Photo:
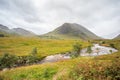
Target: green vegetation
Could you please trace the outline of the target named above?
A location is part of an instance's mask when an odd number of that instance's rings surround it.
[[[0,57],[0,69],[6,68],[10,68],[15,65],[15,64],[17,61],[17,56],[6,53],[4,55]]]
[[[73,59],[75,57],[78,57],[80,54],[81,48],[82,50],[82,45],[81,44],[77,42],[77,44],[76,42],[73,46],[73,49],[74,53],[72,55]]]
[[[32,57],[33,56],[36,56],[37,54],[37,48],[36,47],[32,49],[34,50],[31,52]]]
[[[16,54],[14,55],[21,56],[25,56],[30,54],[28,53],[30,53],[32,49],[36,47],[37,49],[37,56],[43,57],[54,54],[60,53],[64,53],[68,51],[71,51],[72,49],[72,45],[79,40],[48,40],[37,38],[32,38],[16,37],[3,37],[5,38],[0,38],[0,55],[4,54],[5,53]],[[88,42],[80,41],[78,41],[82,44],[86,44],[82,47],[85,47],[89,45],[89,43]]]
[[[37,48],[35,48],[37,47],[33,48],[32,53],[31,51],[30,56],[29,54],[26,58],[26,64],[32,64],[37,62],[42,59],[39,59],[38,55],[37,57]]]
[[[17,60],[14,60],[15,65],[14,63],[13,65],[11,61],[10,63],[9,61],[9,65],[7,65],[3,67],[1,66],[1,70],[2,69],[4,68],[15,67],[13,66],[17,67],[19,66],[30,65],[36,63],[45,57],[49,55],[56,54],[61,54],[65,53],[69,51],[72,51],[72,45],[77,42],[81,43],[82,44],[87,44],[82,47],[84,47],[89,46],[87,45],[91,44],[83,41],[75,40],[48,40],[37,38],[33,37],[35,38],[15,37],[6,37],[4,38],[0,38],[0,55],[3,56],[4,56],[5,51],[6,52],[10,54],[7,55],[11,55],[16,56]],[[6,58],[2,58],[1,63],[2,64],[0,65],[4,65],[8,63],[6,60],[6,62],[5,63]],[[12,57],[7,57],[9,58],[7,60],[12,59],[10,58]],[[5,62],[2,62],[3,61]]]
[[[5,35],[4,34],[0,34],[0,37],[5,37]]]
[[[36,56],[32,55],[24,56],[18,56],[11,54],[5,53],[4,55],[0,56],[0,70],[5,69],[3,68],[7,68],[20,67],[21,66],[28,65],[38,62],[40,59]]]
[[[120,78],[120,70],[119,67],[120,69],[120,64],[118,64],[120,61],[117,60],[117,62],[113,62],[107,61],[104,60],[104,62],[99,60],[97,60],[97,64],[95,60],[87,62],[83,63],[80,63],[75,66],[72,70],[69,75],[70,75],[71,80],[119,80]]]
[[[110,54],[111,53],[114,51],[110,50]]]
[[[115,48],[114,44],[111,43],[110,45],[109,43],[110,47]]]
[[[100,41],[104,41],[105,43],[100,45],[109,46],[111,45],[109,44],[114,44],[114,46],[117,50],[118,48],[118,52],[112,54],[104,55],[93,57],[79,57],[68,60],[63,60],[58,62],[42,64],[40,65],[34,65],[21,67],[5,71],[1,71],[0,74],[0,79],[3,80],[119,80],[120,78],[120,40],[97,40],[95,41],[90,41],[92,42],[99,43]],[[82,48],[89,46],[90,46],[90,43],[82,41],[70,40],[42,40],[37,38],[37,39],[32,38],[34,39],[17,38],[15,40],[18,40],[18,42],[16,42],[12,39],[7,40],[5,39],[3,40],[8,41],[8,45],[7,43],[1,40],[0,42],[4,44],[4,46],[2,45],[0,45],[4,47],[0,48],[1,50],[6,49],[6,50],[9,49],[14,50],[17,52],[14,48],[25,49],[27,57],[28,56],[32,54],[30,53],[32,53],[38,56],[39,55],[43,57],[49,55],[63,52],[67,51],[71,51],[73,48],[73,44],[79,42],[82,46],[79,45],[79,48],[77,43],[76,45],[78,46],[74,47],[76,51],[78,51]],[[47,50],[45,54],[44,55],[40,53],[43,50]],[[49,52],[51,49],[55,49],[55,51],[52,51],[55,53]],[[10,44],[10,42],[12,42],[11,44],[15,46],[9,46]],[[56,48],[58,49],[56,51],[55,47]],[[22,45],[19,44],[22,43]],[[26,50],[27,48],[28,50],[28,51]],[[22,52],[21,49],[20,52]],[[24,57],[26,57],[25,54]],[[19,55],[21,54],[16,54]],[[33,44],[32,42],[33,40]],[[22,41],[19,41],[20,40]],[[64,43],[66,44],[63,44]],[[43,47],[40,47],[41,46]],[[40,49],[41,48],[43,49]]]
[[[91,46],[88,46],[87,49],[87,53],[89,53],[89,55],[92,51]]]

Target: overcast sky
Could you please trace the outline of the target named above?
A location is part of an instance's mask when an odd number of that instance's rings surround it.
[[[58,27],[64,23],[77,23],[82,25],[96,34],[105,38],[110,38],[114,37],[120,33],[120,0],[0,0],[0,24],[2,24],[8,26],[9,28],[13,28],[20,27],[25,29],[30,30],[38,34],[43,34],[53,30],[54,29]]]

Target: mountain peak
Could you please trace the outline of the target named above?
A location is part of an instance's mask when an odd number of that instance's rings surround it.
[[[49,36],[60,37],[61,36],[67,36],[68,38],[72,38],[72,37],[76,38],[85,39],[101,39],[93,33],[91,32],[87,29],[81,25],[74,23],[64,23],[64,24],[57,28],[53,31],[46,34],[44,35]],[[57,35],[58,36],[56,36],[56,35]]]
[[[23,36],[34,36],[37,35],[32,32],[21,28],[17,28],[9,29],[8,27],[1,24],[0,25],[0,32],[3,33],[3,32],[7,34],[11,34]]]

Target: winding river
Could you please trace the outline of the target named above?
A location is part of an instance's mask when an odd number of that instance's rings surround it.
[[[100,46],[99,44],[95,44],[91,47],[92,51],[91,53],[87,53],[87,48],[81,50],[80,55],[81,56],[97,56],[102,55],[109,54],[119,51],[115,49],[110,47]],[[38,64],[46,63],[59,61],[62,60],[66,60],[71,58],[70,55],[71,54],[55,54],[57,55],[52,55],[48,56],[39,62]]]
[[[119,51],[115,49],[110,47],[101,46],[98,44],[94,44],[91,48],[92,52],[91,53],[87,53],[87,48],[82,49],[80,53],[80,56],[97,56],[102,55],[109,54]],[[70,55],[72,54],[69,53],[65,53],[67,54],[61,54],[51,55],[46,57],[42,60],[38,62],[37,63],[38,64],[48,63],[55,62],[63,60],[66,60],[71,59]],[[5,69],[2,70],[4,71],[9,70],[7,69],[9,68],[5,68]],[[35,64],[36,64],[36,63],[35,63]]]

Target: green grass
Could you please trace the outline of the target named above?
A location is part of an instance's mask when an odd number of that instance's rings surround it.
[[[116,80],[120,78],[120,58],[120,41],[118,40],[112,41],[114,40],[105,40],[105,45],[109,45],[109,44],[113,43],[115,46],[119,51],[115,53],[107,55],[103,55],[95,57],[79,57],[74,59],[59,61],[61,62],[48,63],[40,65],[35,65],[23,67],[16,68],[12,70],[2,71],[0,72],[0,76],[1,80]],[[39,45],[35,43],[41,43],[42,46],[45,46],[43,47],[41,47],[41,48],[46,50],[46,48],[49,50],[46,52],[46,56],[47,55],[53,54],[49,52],[52,48],[52,46],[54,47],[58,47],[58,48],[55,52],[54,50],[55,54],[58,50],[58,52],[64,51],[64,48],[67,50],[65,51],[73,49],[72,48],[72,44],[73,44],[77,41],[73,40],[47,40],[35,39],[37,38],[30,40],[32,39],[19,38],[13,39],[17,40],[22,40],[17,42],[16,42],[11,39],[9,39],[8,42],[11,41],[10,42],[14,41],[13,42],[12,44],[17,44],[23,42],[28,44],[21,44],[25,46],[20,46],[22,47],[26,46]],[[88,43],[86,42],[81,41],[81,43],[85,46],[83,47],[88,46]],[[11,49],[16,48],[13,46],[11,46]],[[34,43],[34,41],[35,41],[37,42]],[[100,42],[98,41],[97,41],[95,42]],[[40,42],[43,41],[45,42]],[[64,45],[59,45],[62,44]],[[6,45],[8,45],[7,43]],[[40,45],[38,46],[40,47]],[[33,41],[33,44],[32,42]],[[64,43],[66,44],[63,44]],[[69,49],[68,48],[69,46]],[[59,49],[60,48],[62,49]]]
[[[112,60],[108,59],[110,60],[104,60],[100,58],[96,59],[96,56],[95,58],[93,57],[80,57],[73,59],[69,60],[65,60],[58,62],[42,64],[43,65],[35,65],[23,67],[16,68],[12,70],[9,70],[0,72],[0,77],[4,79],[2,80],[77,80],[77,78],[84,77],[85,77],[84,74],[85,74],[89,77],[87,78],[96,77],[96,79],[95,80],[99,77],[97,76],[103,77],[103,76],[106,78],[102,79],[97,79],[100,80],[110,80],[112,79],[107,79],[104,74],[103,72],[107,70],[106,69],[112,66],[113,67],[109,69],[112,69],[114,72],[114,67],[116,70],[116,66],[112,65]],[[107,57],[111,57],[111,55],[107,55],[109,56],[105,56]],[[112,54],[112,56],[115,56],[116,52],[115,54]],[[82,74],[82,76],[77,75],[79,74]],[[120,66],[119,63],[117,67]],[[82,72],[80,71],[82,68]],[[101,55],[100,57],[102,57]],[[82,80],[84,80],[83,78]],[[103,57],[104,59],[104,56]]]
[[[0,38],[0,55],[4,54],[5,53],[16,54],[14,55],[23,56],[28,55],[32,50],[35,46],[36,47],[38,51],[38,56],[44,57],[45,56],[59,53],[63,53],[69,51],[73,50],[72,49],[72,45],[76,42],[79,40],[76,40],[48,40],[37,38],[33,38],[17,37],[6,37],[4,38]],[[78,41],[82,44],[84,44],[83,48],[84,47],[85,47],[89,45],[89,43],[82,41],[81,42],[80,40]]]
[[[0,73],[0,77],[5,79],[6,80],[25,80],[23,79],[28,80],[51,80],[54,78],[52,77],[58,76],[60,76],[56,74],[58,73],[65,70],[66,71],[70,71],[71,68],[77,63],[81,60],[84,61],[82,60],[87,60],[88,62],[89,58],[85,57],[87,58],[78,58],[70,60],[57,62],[53,63],[49,63],[40,65],[34,65],[25,67],[21,67],[11,70],[5,71]]]

